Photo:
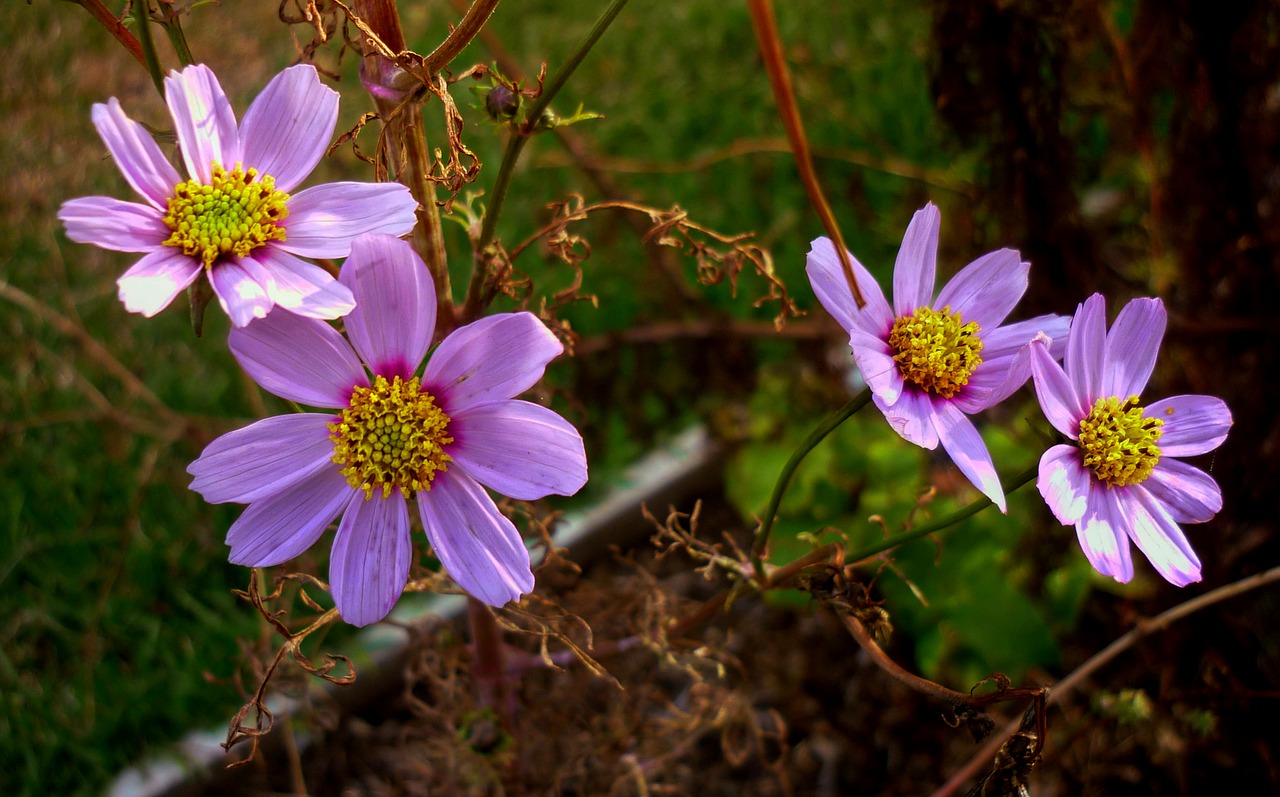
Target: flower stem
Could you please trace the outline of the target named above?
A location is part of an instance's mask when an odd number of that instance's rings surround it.
[[[747,4],[759,45],[764,66],[769,77],[775,99],[799,173],[807,195],[835,248],[846,280],[858,308],[862,309],[866,303],[854,274],[850,257],[831,209],[825,198],[814,168],[808,142],[792,88],[774,16],[772,0],[748,0]]]
[[[878,542],[849,554],[846,561],[857,562],[879,553],[941,530],[957,523],[995,504],[984,496],[962,508],[934,522],[887,537]],[[1003,481],[1002,486],[1006,496],[1034,479],[1038,473],[1038,463]]]
[[[763,580],[765,572],[762,558],[783,497],[796,470],[803,459],[828,435],[871,400],[871,390],[865,389],[841,408],[829,416],[809,434],[784,465],[776,483],[753,547],[751,557],[754,570],[757,578]]]
[[[69,0],[84,8],[91,15],[137,60],[140,65],[146,67],[147,63],[140,44],[138,40],[116,16],[99,0]]]
[[[508,685],[504,652],[500,629],[490,607],[468,595],[467,602],[467,616],[471,632],[475,656],[471,672],[477,687],[477,696],[480,707],[491,709],[497,717],[504,733],[510,734],[514,731],[515,707],[512,695]]]
[[[499,0],[475,0],[457,25],[453,27],[447,38],[425,58],[424,66],[429,72],[433,73],[447,66],[479,33],[498,5]]]
[[[553,76],[534,103],[519,129],[511,132],[496,176],[491,199],[485,213],[480,236],[475,249],[475,260],[462,315],[464,321],[478,314],[491,258],[486,254],[493,242],[497,222],[508,191],[516,163],[528,138],[533,132],[543,113],[573,73],[625,6],[628,0],[613,0],[582,42]]]
[[[163,76],[150,27],[151,21],[150,17],[149,0],[143,0],[141,4],[141,14],[135,6],[134,16],[136,23],[138,39],[140,43],[145,64],[155,86],[162,96],[164,95]]]

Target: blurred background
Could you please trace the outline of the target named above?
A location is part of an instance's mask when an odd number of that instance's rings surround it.
[[[892,650],[902,663],[963,690],[995,669],[1050,683],[1148,615],[1276,564],[1280,426],[1275,408],[1280,252],[1280,5],[1264,0],[1218,3],[1146,0],[925,0],[888,4],[789,0],[776,14],[821,178],[851,250],[887,286],[900,237],[915,209],[932,200],[943,214],[939,281],[983,253],[1009,245],[1032,263],[1031,288],[1016,314],[1069,313],[1092,292],[1106,293],[1112,315],[1133,296],[1161,296],[1171,315],[1160,363],[1146,397],[1208,392],[1229,402],[1236,424],[1224,447],[1197,462],[1222,485],[1227,505],[1213,522],[1185,529],[1204,564],[1204,581],[1178,592],[1147,567],[1125,588],[1091,574],[1071,531],[1056,525],[1030,487],[1013,497],[1008,518],[983,513],[946,537],[903,547],[876,583],[898,630]],[[90,104],[118,96],[129,116],[161,131],[171,123],[146,73],[77,5],[44,1],[0,5],[0,552],[0,780],[9,794],[99,793],[117,771],[196,727],[218,726],[241,704],[242,646],[263,634],[259,619],[229,592],[248,583],[248,571],[228,564],[222,537],[239,508],[206,506],[187,487],[185,467],[212,437],[283,406],[240,374],[225,348],[226,318],[210,311],[202,339],[194,337],[181,299],[153,320],[124,312],[114,282],[135,258],[68,242],[55,217],[62,201],[91,194],[131,197],[89,121]],[[724,234],[754,233],[803,316],[776,330],[767,284],[746,268],[737,284],[700,285],[694,259],[642,241],[648,217],[607,211],[572,229],[591,241],[580,294],[598,297],[563,308],[579,349],[548,372],[557,404],[583,431],[593,471],[586,502],[641,453],[699,422],[733,446],[723,492],[742,518],[761,512],[781,463],[818,420],[849,398],[846,338],[814,301],[802,271],[809,242],[823,233],[798,184],[744,5],[714,0],[629,5],[553,105],[563,115],[580,104],[604,117],[537,138],[527,149],[498,229],[509,249],[548,222],[547,205],[575,194],[685,210],[693,221]],[[1105,727],[1122,741],[1088,759],[1071,737],[1049,761],[1061,793],[1199,793],[1209,782],[1277,787],[1280,749],[1244,730],[1266,723],[1280,687],[1277,591],[1268,588],[1211,609],[1146,641],[1092,693],[1137,689],[1151,699],[1138,726],[1082,697],[1072,727]],[[900,442],[875,413],[865,412],[814,453],[782,508],[777,555],[807,550],[797,533],[835,526],[856,542],[879,538],[871,513],[900,524],[928,485],[938,489],[931,513],[974,498],[946,461]],[[213,67],[238,113],[315,31],[281,21],[274,3],[194,4],[183,24],[195,58]],[[555,70],[605,5],[583,0],[506,2],[453,69],[499,60],[509,77],[532,77],[543,60]],[[1024,470],[1044,450],[1035,402],[1026,390],[990,416],[983,432],[1003,474]],[[355,76],[359,58],[337,40],[314,54],[343,95],[338,134],[373,108]],[[472,191],[490,187],[503,143],[463,82],[454,87],[468,143],[486,166]],[[452,2],[404,3],[404,26],[414,51],[431,51],[461,13]],[[530,305],[571,285],[573,271],[534,247],[516,264],[531,279]],[[372,170],[340,146],[309,180],[372,179]],[[446,223],[455,286],[465,284],[471,258],[461,226]],[[315,550],[293,568],[323,575],[326,551]],[[442,142],[438,105],[427,104],[428,135]],[[810,611],[799,595],[781,611]]]

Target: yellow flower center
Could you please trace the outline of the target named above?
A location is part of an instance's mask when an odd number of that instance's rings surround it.
[[[184,254],[201,259],[206,269],[210,268],[219,257],[227,255],[242,257],[271,240],[284,241],[287,233],[280,223],[288,214],[287,202],[289,194],[275,189],[273,176],[259,174],[255,167],[244,171],[239,163],[231,172],[214,162],[211,181],[207,186],[193,179],[177,184],[168,202],[164,222],[172,232],[162,245],[180,248]]]
[[[976,334],[981,330],[976,321],[963,323],[959,312],[951,313],[949,305],[939,310],[928,307],[917,308],[913,314],[897,318],[890,332],[888,342],[901,375],[924,391],[950,399],[966,384],[974,371],[982,362],[983,341]]]
[[[379,491],[384,499],[397,487],[406,498],[419,491],[429,491],[436,473],[445,471],[451,458],[443,449],[454,440],[447,432],[451,418],[437,406],[434,395],[422,390],[418,376],[405,380],[398,376],[389,381],[384,376],[377,376],[370,387],[356,387],[339,420],[329,424],[330,438],[334,444],[333,462],[343,466],[341,472],[352,488],[362,490],[367,500]]]
[[[1083,464],[1092,470],[1098,480],[1112,487],[1140,484],[1150,476],[1161,455],[1161,450],[1156,444],[1162,435],[1163,420],[1146,417],[1143,407],[1138,405],[1138,397],[1134,395],[1123,401],[1116,397],[1098,399],[1087,417],[1081,420],[1079,427],[1079,444],[1083,454]]]

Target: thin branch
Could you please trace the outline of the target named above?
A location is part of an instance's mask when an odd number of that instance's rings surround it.
[[[140,42],[121,20],[117,17],[98,0],[68,0],[81,6],[96,20],[143,66],[147,66],[146,60]]]
[[[1221,587],[1177,605],[1148,621],[1141,621],[1133,628],[1079,666],[1050,690],[1045,704],[1057,703],[1074,690],[1086,679],[1145,637],[1164,630],[1174,623],[1210,606],[1280,580],[1280,565],[1264,572]],[[931,797],[950,797],[989,763],[1001,745],[1017,731],[1020,721],[1015,719],[1001,733],[993,735],[981,749],[941,787],[933,793]]]
[[[475,0],[462,19],[445,40],[425,58],[423,65],[432,74],[447,66],[481,31],[496,8],[499,0]]]

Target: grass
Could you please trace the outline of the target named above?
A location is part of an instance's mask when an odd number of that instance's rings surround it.
[[[123,767],[194,728],[223,722],[241,701],[235,688],[204,677],[226,678],[238,667],[239,640],[256,637],[259,624],[228,590],[244,585],[248,573],[227,563],[222,537],[237,509],[208,507],[188,490],[184,468],[212,436],[262,412],[263,398],[237,371],[225,348],[226,321],[212,312],[204,338],[193,339],[180,302],[153,320],[127,314],[115,298],[114,280],[132,258],[67,242],[55,219],[64,200],[90,194],[129,195],[89,125],[88,105],[117,95],[132,116],[164,128],[165,114],[144,72],[73,4],[0,6],[0,97],[7,112],[0,121],[0,260],[5,293],[0,302],[0,618],[0,778],[9,794],[96,793]],[[638,3],[629,7],[555,104],[563,113],[582,103],[605,118],[575,127],[626,194],[657,207],[682,206],[697,221],[725,233],[755,231],[802,304],[812,307],[801,270],[809,239],[821,234],[780,143],[781,136],[744,7],[715,0],[692,0],[657,8]],[[885,276],[907,217],[928,197],[948,201],[966,184],[965,161],[945,149],[932,114],[925,74],[928,18],[920,3],[895,8],[807,1],[779,5],[779,20],[823,178],[852,249],[877,273]],[[293,59],[288,33],[263,4],[198,7],[187,29],[194,53],[214,67],[240,113],[270,75]],[[631,234],[611,218],[584,225],[594,244],[585,290],[599,295],[601,310],[580,303],[568,314],[584,337],[665,318],[668,298]],[[501,6],[490,27],[530,73],[543,58],[554,67],[587,29],[602,3],[545,1]],[[545,203],[594,190],[548,135],[529,148],[499,229],[505,242],[520,240],[542,223]],[[418,51],[429,50],[455,12],[437,2],[406,17]],[[724,287],[708,290],[712,308],[740,317],[767,320],[772,311],[749,306],[758,285],[746,276],[737,300]],[[479,184],[492,180],[502,142],[468,107],[469,142],[489,167]],[[615,442],[593,472],[606,474],[639,447],[625,425],[593,430]],[[366,110],[350,53],[342,63],[345,125]],[[370,178],[349,152],[342,150],[311,179]],[[648,403],[656,424],[695,415],[694,396]],[[566,279],[562,268],[531,261],[526,268],[550,290]],[[617,365],[629,385],[645,385],[646,364]],[[478,42],[457,63],[491,60]],[[460,234],[449,227],[455,262],[465,264]],[[471,97],[459,86],[454,95],[464,105]]]

